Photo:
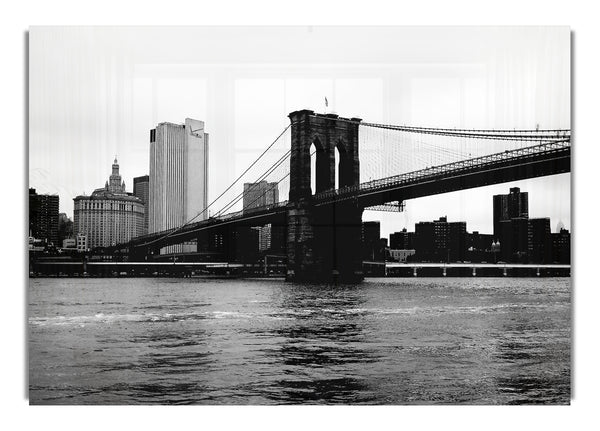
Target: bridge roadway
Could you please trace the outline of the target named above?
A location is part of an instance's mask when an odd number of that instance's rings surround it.
[[[569,139],[503,152],[428,168],[340,189],[321,192],[313,196],[313,201],[316,206],[330,205],[350,199],[357,199],[359,206],[365,208],[394,201],[403,201],[419,197],[550,175],[570,172],[570,159],[571,151]],[[178,229],[172,229],[135,238],[130,242],[106,248],[108,251],[121,250],[146,246],[163,247],[197,238],[201,231],[222,227],[227,225],[246,226],[258,226],[270,223],[277,225],[286,225],[286,201],[271,205],[238,212],[190,224]]]
[[[323,205],[350,199],[357,199],[359,206],[364,208],[395,201],[403,201],[415,198],[525,179],[570,172],[570,144],[568,140],[560,141],[522,148],[446,164],[360,184],[356,186],[322,192],[315,195],[316,206]]]

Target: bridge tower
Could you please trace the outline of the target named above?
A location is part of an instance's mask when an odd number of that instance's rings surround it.
[[[361,248],[362,210],[353,199],[316,207],[313,194],[334,188],[337,172],[339,187],[360,185],[359,155],[358,151],[360,118],[341,118],[334,114],[316,114],[308,109],[289,113],[291,125],[290,187],[287,214],[287,252],[288,256],[287,279],[291,281],[309,281],[328,282],[332,281],[351,282],[359,281],[363,279]],[[316,172],[311,172],[311,151],[316,154]],[[316,190],[311,189],[311,175],[315,175]],[[335,166],[335,149],[339,152],[339,165]]]

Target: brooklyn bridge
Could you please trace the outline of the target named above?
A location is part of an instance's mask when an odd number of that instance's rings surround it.
[[[344,118],[334,114],[320,114],[306,109],[289,113],[290,123],[272,143],[212,202],[194,219],[179,227],[138,237],[129,242],[109,247],[106,251],[123,253],[132,262],[142,262],[159,254],[164,247],[195,241],[200,249],[217,231],[225,241],[237,230],[268,225],[281,229],[284,233],[287,279],[295,281],[359,280],[363,278],[361,247],[361,229],[363,210],[368,209],[398,210],[405,201],[421,197],[502,183],[570,172],[571,136],[569,129],[484,130],[432,128],[370,123],[358,118]],[[265,181],[278,184],[278,200],[264,205],[261,193],[254,193],[250,201],[241,190],[241,183],[257,184]]]

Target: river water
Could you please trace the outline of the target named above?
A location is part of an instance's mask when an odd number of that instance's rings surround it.
[[[571,307],[569,278],[392,278],[369,279],[357,286],[297,285],[274,279],[235,280],[142,278],[31,278],[28,293],[29,396],[31,404],[475,404],[570,404],[570,349]]]

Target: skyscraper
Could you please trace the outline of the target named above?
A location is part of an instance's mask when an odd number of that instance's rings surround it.
[[[182,226],[190,220],[199,221],[206,219],[209,215],[204,211],[207,205],[208,175],[208,134],[204,132],[204,122],[186,117],[184,125],[165,122],[158,124],[156,128],[150,131],[150,153],[148,213],[148,232],[152,233]],[[198,249],[195,243],[186,244],[162,248],[161,253],[186,252],[194,252]]]
[[[520,192],[519,187],[512,187],[508,195],[493,195],[493,235],[496,240],[500,238],[500,221],[509,220],[515,218],[528,218],[528,192]]]
[[[59,246],[58,235],[59,211],[59,195],[37,194],[35,188],[29,188],[29,233],[33,238],[41,240],[48,244],[52,243],[56,246]]]
[[[145,210],[144,219],[144,225],[143,234],[148,233],[148,207],[149,185],[149,175],[144,175],[146,176],[134,177],[133,182],[133,195],[139,198],[143,202]]]
[[[143,233],[144,207],[140,199],[127,193],[125,187],[125,183],[119,173],[119,164],[115,158],[112,168],[112,172],[104,187],[94,190],[91,196],[78,196],[74,199],[74,233],[78,240],[78,245],[83,236],[87,237],[87,248],[103,247],[126,242]]]

